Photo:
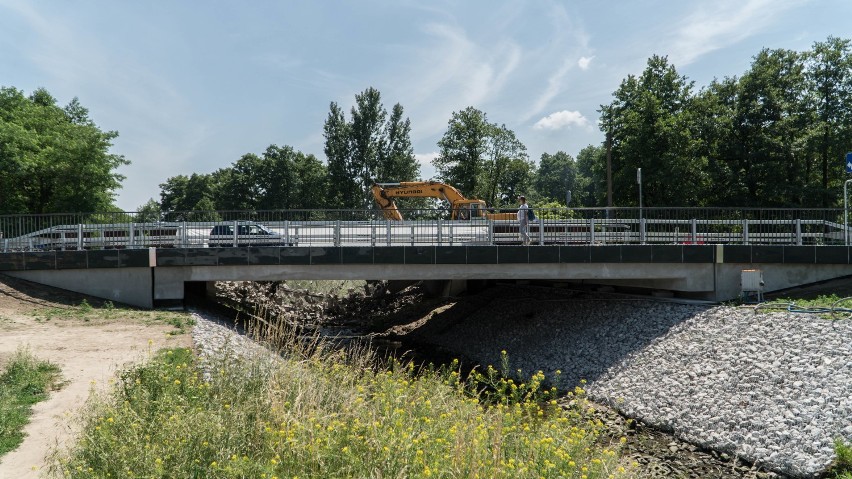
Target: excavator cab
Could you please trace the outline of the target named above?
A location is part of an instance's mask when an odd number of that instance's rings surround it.
[[[485,216],[484,207],[484,203],[480,200],[460,200],[458,203],[453,215],[453,219],[462,220],[468,220],[478,218],[482,218]]]

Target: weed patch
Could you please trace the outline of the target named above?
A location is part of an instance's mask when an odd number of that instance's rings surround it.
[[[19,349],[8,364],[0,376],[0,455],[15,449],[20,445],[24,437],[22,429],[28,423],[32,405],[46,398],[49,390],[60,385],[60,372],[59,367],[49,362],[36,360],[27,350]]]
[[[832,467],[829,472],[830,476],[839,479],[852,479],[852,446],[839,439],[835,441],[835,448],[836,458]]]
[[[343,353],[314,348],[309,355],[291,353],[280,361],[265,358],[243,359],[228,355],[204,371],[187,349],[163,351],[151,360],[124,372],[112,397],[90,402],[79,444],[56,461],[55,470],[66,477],[194,477],[323,478],[328,477],[589,478],[627,477],[616,449],[598,446],[604,426],[584,412],[583,406],[565,410],[556,404],[555,390],[541,388],[542,372],[526,383],[502,378],[489,371],[464,379],[454,368],[417,368],[412,364],[391,363],[382,368],[368,367]],[[582,389],[571,394],[577,403],[584,401]]]

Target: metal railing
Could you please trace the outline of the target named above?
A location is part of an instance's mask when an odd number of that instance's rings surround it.
[[[470,220],[449,220],[447,210],[404,210],[405,221],[388,221],[378,210],[311,210],[171,212],[154,217],[134,212],[85,214],[13,215],[0,216],[0,252],[29,251],[174,247],[301,246],[503,245],[520,244],[518,221],[477,218]],[[842,209],[646,208],[617,208],[578,208],[574,209],[534,209],[538,218],[530,223],[530,235],[534,244],[596,245],[613,244],[764,244],[787,245],[845,245]]]

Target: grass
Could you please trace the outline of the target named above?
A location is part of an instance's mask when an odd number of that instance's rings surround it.
[[[112,477],[307,478],[361,477],[414,478],[568,478],[589,479],[629,477],[619,458],[618,445],[607,445],[602,425],[581,406],[564,409],[556,403],[556,389],[543,387],[544,375],[540,371],[524,382],[507,379],[492,367],[463,379],[456,368],[417,368],[411,363],[390,362],[378,368],[368,353],[340,352],[315,345],[302,349],[292,347],[279,362],[260,357],[247,359],[226,355],[209,370],[203,370],[191,352],[185,349],[163,350],[146,363],[124,371],[112,396],[93,400],[88,404],[79,444],[56,457],[53,472],[68,478]],[[582,388],[569,394],[576,405],[584,402]]]
[[[825,319],[849,319],[852,315],[852,299],[841,297],[835,294],[829,295],[821,295],[811,298],[779,298],[768,301],[759,305],[759,308],[768,310],[775,309],[779,309],[788,310],[796,312],[808,312],[818,314]]]
[[[0,456],[17,448],[22,442],[24,438],[23,428],[28,423],[31,412],[31,406],[45,399],[50,389],[60,386],[60,370],[58,366],[45,361],[40,361],[33,357],[27,350],[19,349],[11,359],[0,376]]]
[[[852,479],[852,445],[848,444],[838,438],[835,442],[835,449],[836,457],[833,465],[829,472],[829,477],[833,477],[836,479]]]
[[[93,305],[84,298],[78,305],[66,307],[55,307],[36,309],[33,314],[37,321],[66,320],[74,320],[98,324],[118,319],[126,319],[141,320],[147,324],[162,323],[171,325],[175,328],[170,334],[176,335],[186,333],[194,323],[192,315],[186,312],[172,311],[147,311],[116,306],[110,301],[105,301],[99,305]]]

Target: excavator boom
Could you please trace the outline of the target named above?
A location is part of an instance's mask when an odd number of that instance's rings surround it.
[[[375,199],[387,219],[399,221],[403,219],[401,214],[395,203],[394,198],[406,197],[433,198],[441,199],[448,202],[451,206],[451,219],[460,219],[465,220],[473,218],[510,219],[512,214],[489,214],[485,212],[485,202],[477,199],[468,199],[456,188],[448,184],[432,181],[418,181],[414,182],[380,183],[372,185],[372,192]]]

